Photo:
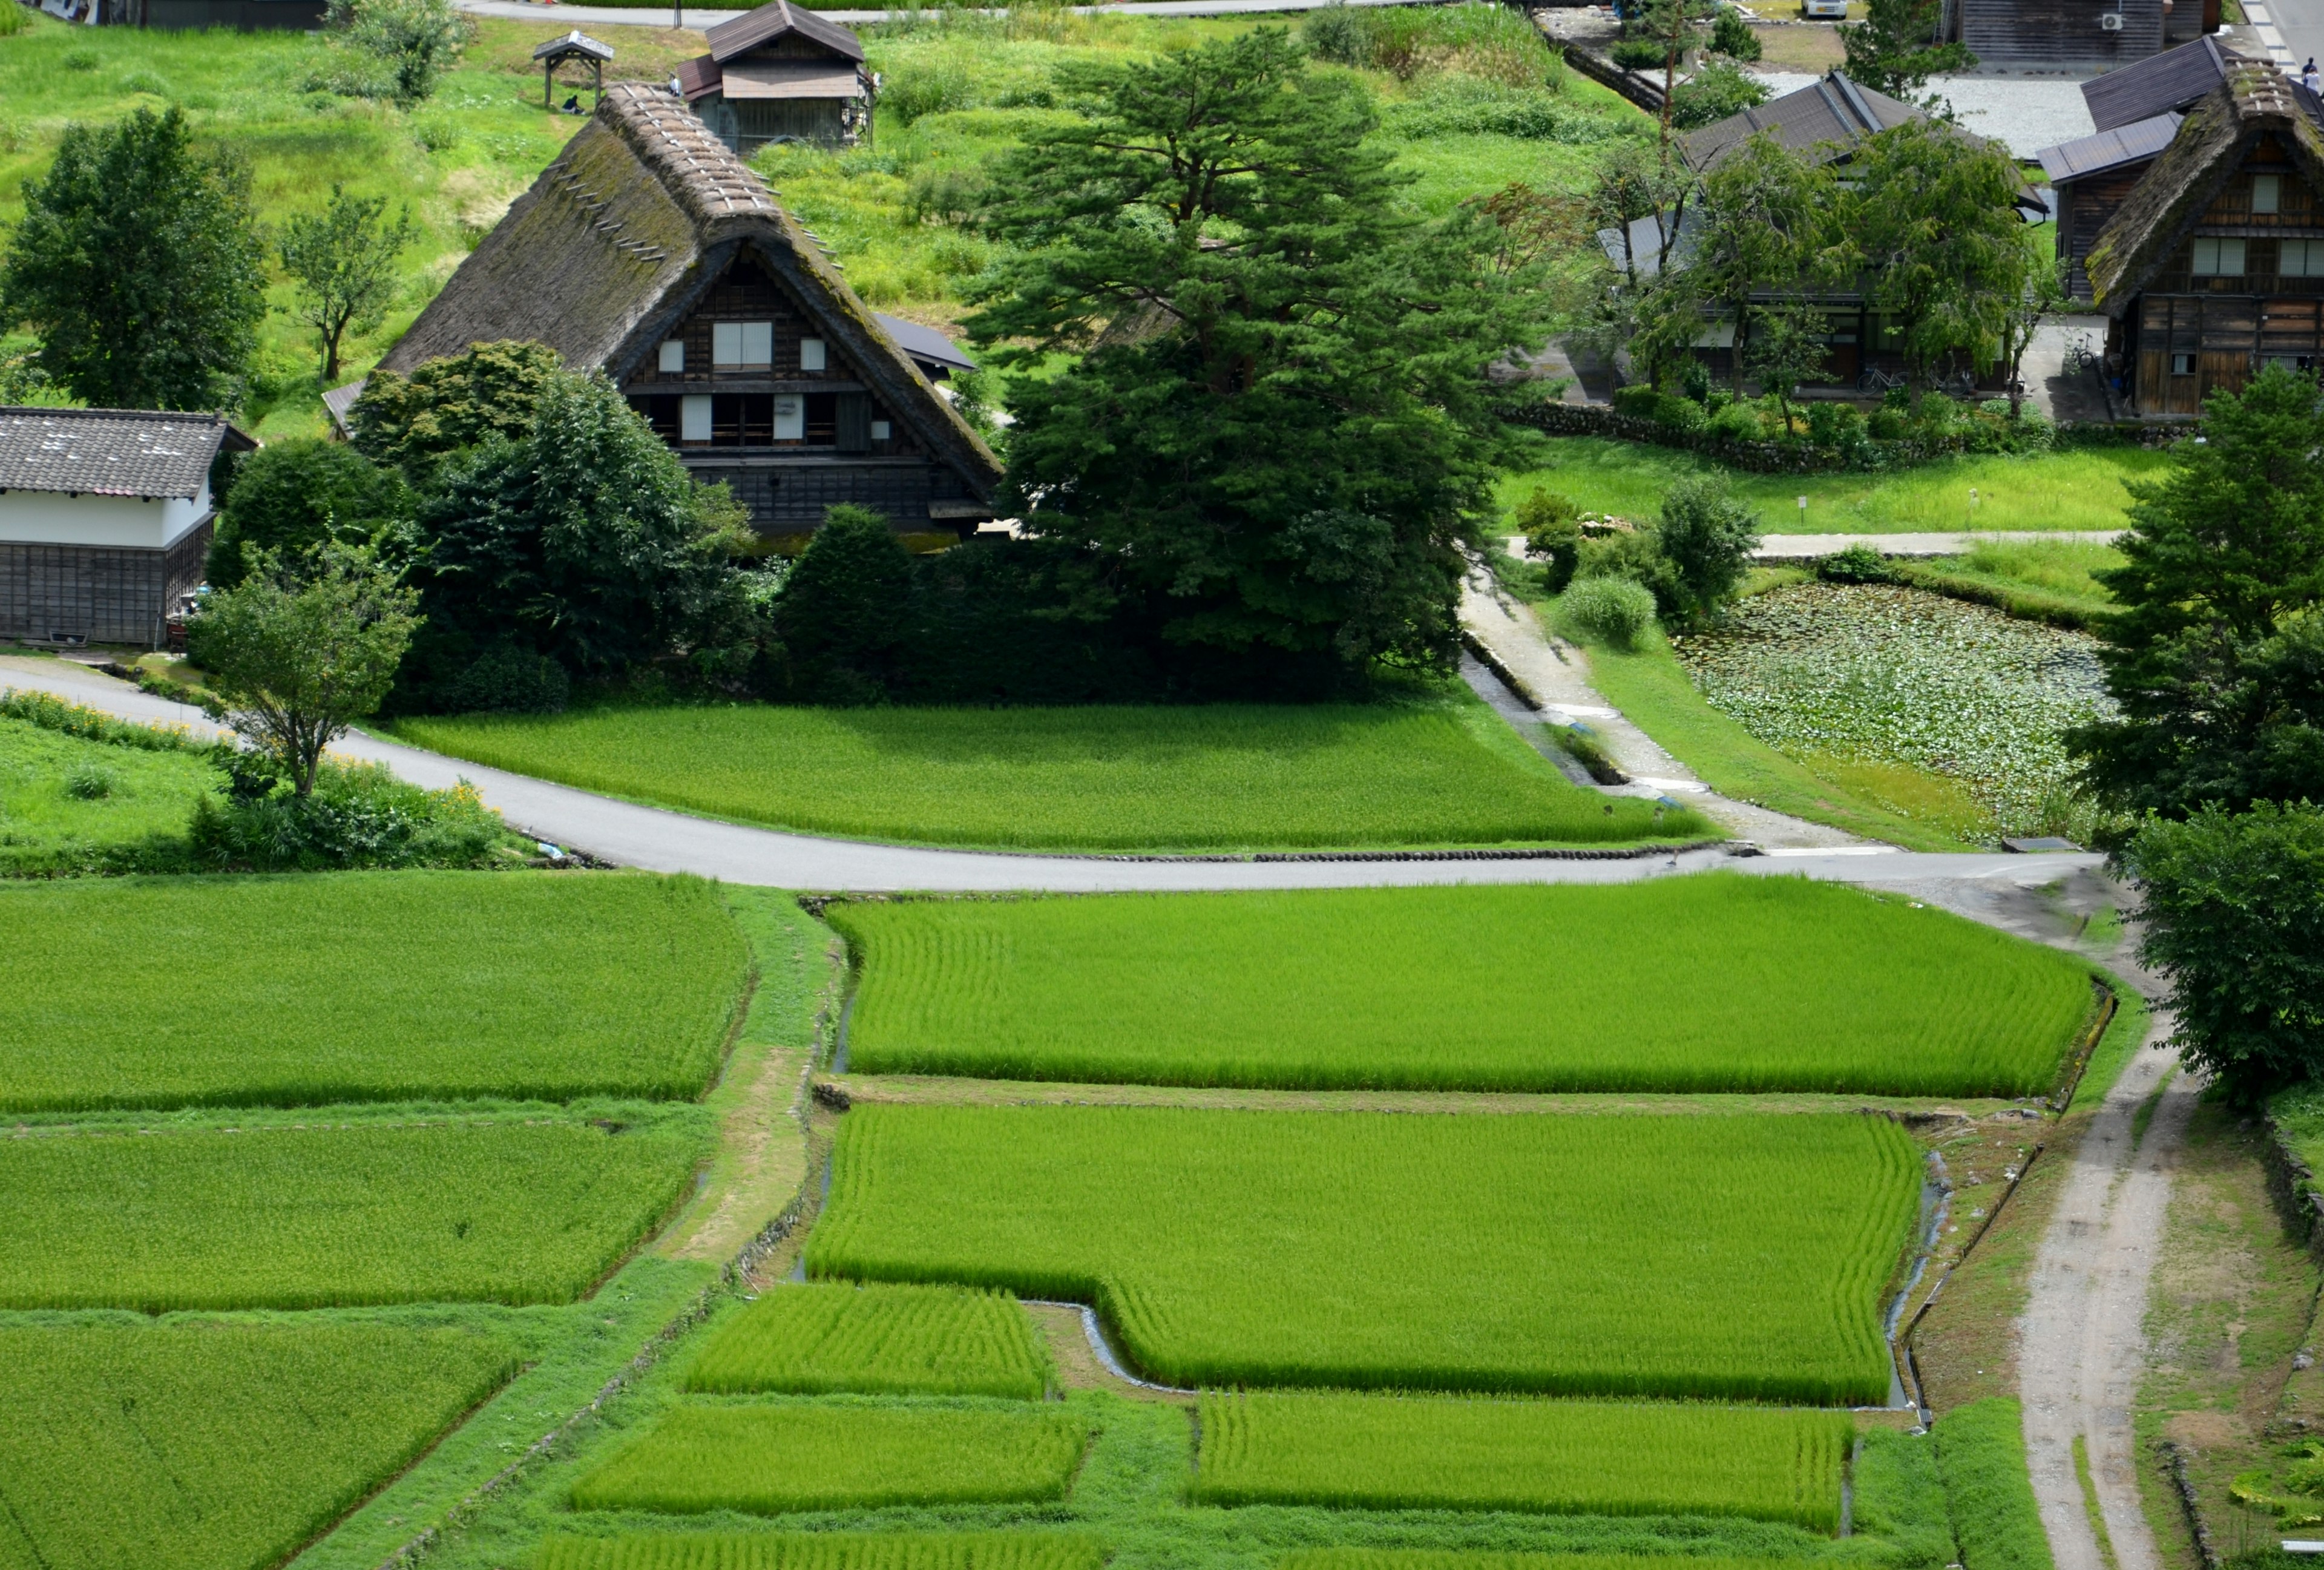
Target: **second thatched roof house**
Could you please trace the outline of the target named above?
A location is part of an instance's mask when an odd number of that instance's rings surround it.
[[[813,531],[831,503],[857,503],[885,513],[899,530],[969,529],[990,516],[999,464],[761,180],[668,90],[626,82],[610,87],[595,115],[469,257],[380,365],[400,374],[485,341],[533,340],[559,351],[569,366],[608,375],[702,482],[726,481],[766,536]]]

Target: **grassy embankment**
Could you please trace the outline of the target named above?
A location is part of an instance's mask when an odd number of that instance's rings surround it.
[[[601,707],[551,716],[486,716],[408,718],[393,727],[399,738],[471,761],[629,799],[769,827],[909,843],[1031,849],[1175,851],[1499,844],[1600,844],[1702,836],[1708,827],[1696,815],[1578,790],[1463,688],[1446,688],[1437,697],[1360,706],[825,710],[740,705]]]
[[[1797,1091],[2013,1097],[2048,1094],[2092,1005],[2088,965],[1946,914],[1836,885],[1718,875],[1614,887],[1534,886],[839,903],[825,917],[849,938],[860,979],[847,1037],[850,1071],[1056,1080],[1317,1088],[1712,1093]],[[1714,993],[1654,984],[1670,974],[1721,978]]]
[[[548,13],[540,23],[479,19],[479,41],[429,101],[410,111],[302,89],[328,57],[325,41],[294,33],[172,32],[75,28],[43,16],[0,43],[0,225],[21,217],[20,181],[45,171],[67,123],[111,121],[136,108],[183,107],[202,146],[234,145],[251,160],[260,215],[269,225],[323,207],[334,184],[411,209],[418,233],[401,258],[400,298],[380,329],[344,346],[343,380],[364,374],[583,121],[543,111],[533,46],[568,29]],[[770,149],[761,163],[788,205],[833,247],[871,304],[936,323],[960,314],[960,288],[991,259],[987,243],[939,214],[1029,126],[1056,118],[1049,73],[1061,60],[1114,59],[1235,33],[1271,19],[1078,17],[1061,8],[1038,8],[1002,21],[963,15],[864,30],[868,63],[886,78],[872,145],[841,153]],[[1405,81],[1383,72],[1360,73],[1390,106],[1387,134],[1402,143],[1418,205],[1434,211],[1517,180],[1578,190],[1595,160],[1594,143],[1618,125],[1644,130],[1642,115],[1578,78],[1561,89],[1572,126],[1562,140],[1445,129],[1440,105],[1458,115],[1472,89],[1442,59]],[[267,438],[324,429],[314,335],[288,313],[293,291],[275,279],[244,423]],[[608,78],[666,82],[677,62],[705,51],[701,32],[621,26]]]

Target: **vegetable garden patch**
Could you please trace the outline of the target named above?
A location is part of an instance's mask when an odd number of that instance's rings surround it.
[[[968,1107],[864,1104],[842,1120],[830,1200],[806,1252],[813,1276],[985,1285],[1096,1304],[1133,1362],[1167,1384],[1300,1385],[1716,1397],[1820,1404],[1885,1401],[1891,1376],[1879,1303],[1916,1215],[1922,1158],[1896,1123],[1849,1115],[1480,1117],[1087,1107]]]

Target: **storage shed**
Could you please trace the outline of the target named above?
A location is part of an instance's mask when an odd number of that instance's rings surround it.
[[[209,474],[220,450],[248,451],[257,445],[218,416],[132,411],[0,407],[0,636],[42,642],[162,645],[167,620],[199,584],[214,526]]]
[[[877,83],[865,66],[862,46],[853,31],[783,0],[770,3],[712,28],[706,34],[711,52],[681,64],[676,79],[686,102],[730,149],[746,157],[768,143],[796,140],[835,145],[853,143],[870,128]]]

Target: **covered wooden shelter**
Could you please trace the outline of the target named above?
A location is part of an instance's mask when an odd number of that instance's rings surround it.
[[[595,97],[592,108],[604,101],[604,65],[614,58],[613,49],[576,30],[536,47],[531,57],[544,65],[544,108],[554,108],[553,93],[556,71],[568,60],[584,60],[592,69]]]

